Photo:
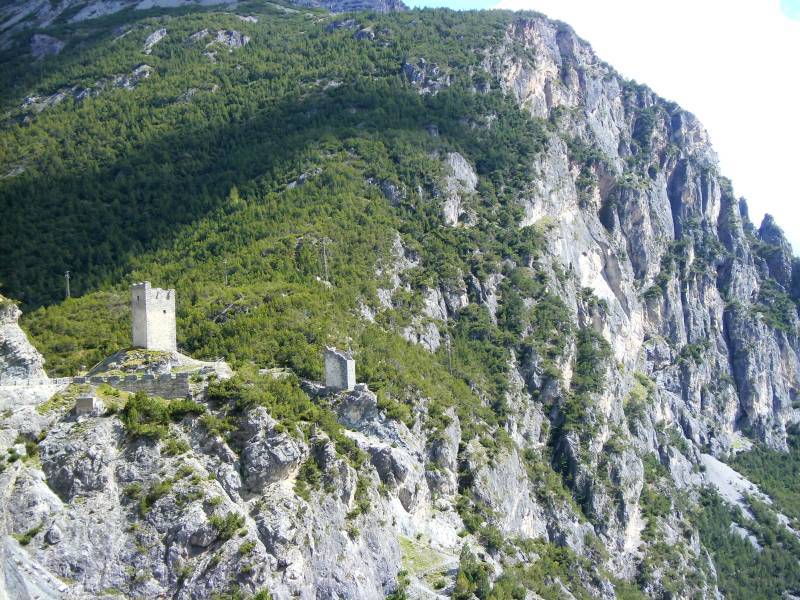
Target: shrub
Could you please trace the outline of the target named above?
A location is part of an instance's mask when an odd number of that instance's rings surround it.
[[[348,536],[351,540],[355,540],[359,538],[360,534],[359,528],[352,522],[348,522],[345,528],[346,533],[347,532]]]
[[[137,499],[141,496],[142,490],[142,484],[138,482],[134,482],[126,486],[123,490],[124,495],[129,498],[133,499]]]
[[[185,440],[172,436],[168,436],[165,440],[162,447],[162,453],[167,456],[177,456],[186,452],[191,448]]]
[[[320,484],[322,476],[322,472],[317,463],[313,455],[309,459],[304,462],[299,471],[295,484],[295,493],[306,501],[310,501],[310,497],[311,491],[318,488]]]
[[[489,579],[489,570],[486,564],[478,560],[472,553],[466,545],[462,549],[459,562],[459,568],[452,596],[452,600],[471,600],[475,596],[481,599],[487,599],[491,590]]]
[[[144,516],[147,514],[155,502],[170,492],[173,486],[173,480],[169,479],[165,479],[156,483],[140,501],[139,509],[140,515]]]
[[[126,428],[131,435],[159,439],[165,438],[169,431],[169,423],[190,415],[202,414],[205,410],[203,406],[191,400],[180,400],[168,401],[160,398],[148,396],[145,392],[141,391],[128,400],[121,414],[121,419]]]
[[[647,408],[654,400],[655,383],[642,373],[636,372],[634,375],[635,380],[631,388],[630,392],[623,405],[624,413],[630,424],[638,421],[640,422],[644,420]]]
[[[220,437],[227,438],[229,433],[235,430],[236,428],[235,422],[229,417],[221,418],[215,415],[208,413],[201,415],[200,421],[209,432]]]
[[[371,509],[371,504],[368,493],[370,479],[364,476],[359,476],[357,482],[356,488],[354,496],[355,506],[347,515],[347,519],[353,519],[359,515],[367,513]]]
[[[43,528],[43,524],[40,524],[30,529],[23,534],[14,534],[14,538],[22,545],[25,546],[29,544],[32,540]]]
[[[250,595],[243,592],[239,586],[234,586],[233,589],[223,593],[216,593],[211,596],[211,600],[272,600],[272,597],[270,593],[267,589],[263,589],[253,595]],[[220,561],[217,554],[212,561],[216,560],[216,565]],[[252,565],[250,565],[250,570],[252,570]]]
[[[224,517],[217,515],[212,516],[209,520],[210,524],[216,529],[220,540],[226,541],[234,537],[238,530],[244,526],[245,520],[243,516],[236,512],[229,512]]]
[[[250,554],[255,548],[256,544],[254,540],[249,540],[242,543],[239,548],[239,553],[243,555]]]
[[[503,546],[505,538],[504,534],[495,526],[488,525],[481,528],[479,532],[479,536],[481,541],[489,551],[494,553],[500,550]]]

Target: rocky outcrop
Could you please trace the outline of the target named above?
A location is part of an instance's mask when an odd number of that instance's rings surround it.
[[[20,110],[27,118],[43,111],[54,107],[69,99],[79,103],[100,94],[105,90],[111,88],[118,88],[132,90],[153,74],[154,68],[146,64],[138,65],[130,74],[119,74],[96,81],[93,86],[86,87],[80,86],[74,86],[60,89],[54,93],[46,96],[31,95],[26,97],[20,106]]]
[[[64,47],[65,43],[57,38],[46,34],[34,34],[31,38],[30,42],[31,50],[31,54],[37,59],[41,59],[50,56],[58,55]]]
[[[442,216],[446,224],[450,226],[456,226],[463,220],[469,221],[470,217],[469,210],[464,206],[464,202],[470,195],[475,193],[478,180],[477,176],[471,166],[461,154],[453,152],[448,153],[444,161],[444,169],[445,175],[440,193],[444,199],[442,206]]]
[[[292,471],[297,468],[307,453],[306,449],[296,442],[289,433],[275,431],[277,423],[262,409],[257,409],[249,415],[244,431],[252,436],[246,441],[241,454],[242,479],[245,486],[252,492],[262,491],[266,484],[287,479]]]
[[[208,29],[204,29],[192,34],[189,38],[190,42],[199,42],[209,40],[205,45],[206,50],[203,54],[213,61],[215,61],[217,52],[220,48],[226,48],[228,53],[234,52],[233,50],[242,48],[249,43],[250,37],[238,31],[232,30],[221,30],[213,31]]]
[[[92,421],[93,426],[83,431],[79,431],[70,423],[55,427],[41,445],[40,450],[42,469],[47,479],[47,484],[63,501],[68,502],[79,496],[84,496],[112,485],[114,478],[112,465],[117,459],[117,447],[121,431],[113,422],[106,420]]]
[[[436,64],[428,62],[423,56],[413,62],[406,61],[402,66],[402,72],[411,85],[417,89],[420,94],[434,94],[447,87],[451,84],[451,76]]]
[[[151,54],[153,47],[157,44],[167,36],[167,31],[165,28],[161,28],[148,35],[144,42],[143,51],[146,54]]]
[[[296,0],[292,3],[300,6],[312,8],[323,8],[335,13],[344,13],[364,11],[371,11],[379,13],[398,12],[407,10],[406,5],[400,0]]]
[[[765,247],[760,248],[762,260],[766,263],[769,276],[787,292],[791,292],[793,286],[794,276],[793,272],[795,259],[791,247],[772,216],[767,214],[764,218],[758,232],[758,237]]]
[[[395,207],[399,206],[406,196],[405,192],[399,184],[386,180],[384,180],[379,183],[379,188],[386,199]]]
[[[206,44],[207,48],[215,44],[221,44],[227,47],[231,51],[234,49],[241,48],[250,42],[250,37],[238,31],[232,30],[222,30],[212,31],[204,29],[191,35],[189,39],[193,42],[201,41],[210,38],[212,39]]]
[[[44,359],[41,355],[32,345],[18,324],[21,313],[20,309],[12,301],[0,296],[0,386],[26,381],[30,379],[41,380],[47,380],[47,375],[44,369]]]

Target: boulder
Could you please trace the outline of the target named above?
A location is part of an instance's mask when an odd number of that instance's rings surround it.
[[[286,432],[257,438],[248,443],[241,454],[241,467],[245,486],[252,491],[261,490],[266,485],[286,478],[302,461],[304,453],[302,447]]]

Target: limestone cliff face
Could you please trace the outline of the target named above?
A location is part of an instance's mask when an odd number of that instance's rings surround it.
[[[18,597],[140,597],[207,598],[236,584],[249,593],[267,587],[275,598],[381,598],[401,588],[410,598],[443,598],[453,594],[462,547],[474,550],[493,580],[512,568],[535,564],[542,554],[519,540],[541,540],[579,556],[570,575],[594,598],[616,598],[614,579],[634,580],[648,598],[720,597],[713,563],[689,517],[701,486],[719,481],[705,466],[748,439],[785,449],[787,426],[800,420],[800,331],[796,303],[800,295],[800,263],[771,217],[756,228],[719,169],[707,135],[693,115],[622,78],[567,27],[540,17],[514,19],[501,46],[486,48],[483,68],[522,108],[549,123],[544,151],[535,160],[533,177],[519,195],[520,225],[542,232],[547,250],[535,260],[550,295],[561,299],[578,336],[562,330],[565,350],[554,359],[536,347],[508,354],[507,419],[490,434],[476,436],[454,409],[436,417],[444,424],[435,432],[422,426],[431,413],[432,398],[419,398],[411,426],[391,417],[367,387],[323,398],[366,459],[358,472],[337,450],[337,443],[314,426],[304,436],[284,429],[262,407],[245,411],[238,430],[227,438],[189,416],[171,426],[171,440],[128,439],[116,414],[75,419],[62,407],[42,414],[13,409],[0,438],[1,454],[19,433],[40,441],[40,462],[16,462],[0,474],[3,534],[34,533],[24,549],[8,534],[2,555],[6,589]],[[462,272],[424,291],[421,309],[399,333],[432,352],[448,343],[447,328],[469,304],[482,304],[496,321],[507,272]],[[443,177],[430,195],[446,227],[470,228],[477,216],[469,209],[480,180],[467,157],[452,151],[439,157]],[[16,326],[17,309],[7,304],[0,314],[0,375],[23,378],[43,372],[41,359]],[[389,259],[374,266],[386,284],[362,314],[368,321],[398,293],[412,292],[402,276],[421,261],[397,233]],[[299,495],[296,478],[310,459],[318,467],[319,489]],[[582,355],[600,353],[603,339],[609,350],[588,383],[580,365]],[[398,203],[407,191],[393,184],[380,185],[390,202]],[[234,513],[241,516],[232,535],[222,534],[220,520]],[[647,505],[656,496],[666,498],[670,508],[654,515]],[[576,398],[580,401],[581,425],[573,424]]]
[[[734,197],[730,183],[718,174],[717,161],[706,132],[693,116],[645,88],[625,82],[567,27],[543,19],[519,20],[509,28],[506,48],[523,46],[537,57],[534,64],[507,50],[487,55],[486,66],[497,74],[506,90],[534,115],[554,119],[559,126],[538,166],[542,176],[532,183],[529,198],[523,199],[528,224],[547,216],[557,227],[549,242],[555,259],[574,270],[579,282],[607,302],[608,311],[599,324],[619,360],[654,377],[674,419],[689,439],[718,451],[730,448],[731,434],[741,430],[776,447],[784,447],[786,424],[798,418],[791,405],[800,388],[800,345],[797,312],[792,306],[773,320],[776,300],[797,287],[797,274],[790,247],[770,216],[758,230],[749,223],[745,206]],[[598,151],[593,161],[579,163],[570,148],[580,144]],[[579,290],[563,290],[571,296]]]

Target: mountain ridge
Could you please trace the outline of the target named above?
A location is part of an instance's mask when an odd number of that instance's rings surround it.
[[[248,7],[247,15],[190,12],[121,23],[128,33],[91,37],[80,24],[57,56],[47,56],[4,96],[13,113],[22,98],[93,83],[146,62],[153,73],[131,88],[110,86],[83,99],[69,98],[33,114],[14,113],[3,127],[2,171],[24,170],[1,181],[3,212],[17,239],[3,243],[2,276],[8,288],[33,299],[22,324],[53,374],[73,374],[129,345],[128,283],[146,279],[177,290],[178,346],[199,359],[227,358],[237,373],[228,381],[206,381],[191,405],[96,388],[107,410],[79,419],[71,414],[75,387],[5,415],[1,449],[19,447],[3,465],[5,553],[65,578],[72,595],[207,597],[582,598],[752,597],[755,589],[774,598],[797,589],[798,514],[792,485],[768,470],[771,462],[795,469],[800,386],[797,258],[771,218],[755,228],[728,180],[720,176],[706,131],[693,115],[612,71],[569,27],[534,14],[431,11],[327,16]],[[361,385],[349,393],[319,395],[323,347],[352,349]],[[78,297],[55,303],[65,267],[72,268]],[[723,462],[740,470],[742,481],[728,490]],[[210,44],[201,32],[237,32]],[[104,528],[94,527],[95,514],[109,515]],[[125,14],[97,22],[118,27]],[[753,483],[764,495],[741,495]],[[28,579],[6,560],[11,576]]]
[[[67,21],[71,23],[79,23],[110,15],[129,9],[144,11],[158,9],[236,7],[239,3],[235,0],[127,0],[112,2],[105,0],[65,0],[55,3],[44,0],[28,0],[9,4],[0,14],[0,44],[7,49],[12,36],[25,30],[46,28],[58,21]],[[401,0],[298,0],[295,5],[306,8],[321,8],[335,13],[368,10],[379,12],[401,11],[408,9]],[[60,52],[60,48],[44,46],[43,51],[48,54]],[[37,40],[31,39],[32,44],[36,44]],[[281,2],[273,5],[281,7]]]

